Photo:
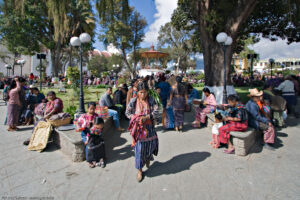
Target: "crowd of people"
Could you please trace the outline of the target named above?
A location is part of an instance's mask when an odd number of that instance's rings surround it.
[[[118,85],[114,93],[112,87],[107,87],[105,92],[97,103],[93,102],[88,103],[87,113],[81,115],[76,121],[77,128],[81,131],[82,140],[86,147],[86,159],[92,169],[97,166],[105,167],[105,148],[102,136],[104,122],[97,109],[103,110],[107,109],[108,115],[112,117],[117,131],[124,131],[120,124],[120,119],[130,120],[128,129],[132,138],[132,144],[135,154],[135,166],[137,170],[137,181],[143,181],[143,166],[149,167],[154,155],[158,155],[159,143],[155,127],[160,122],[165,129],[173,129],[181,133],[184,129],[184,121],[185,112],[195,111],[193,128],[207,127],[207,114],[214,114],[215,122],[211,130],[212,138],[210,145],[214,148],[218,148],[223,145],[228,145],[223,153],[234,154],[235,148],[231,141],[230,131],[245,131],[250,127],[259,130],[263,133],[263,143],[265,148],[272,150],[276,135],[275,127],[284,127],[287,114],[300,117],[295,108],[299,91],[299,77],[287,76],[279,81],[269,80],[265,82],[264,88],[261,92],[257,88],[249,89],[249,100],[246,104],[242,103],[238,95],[229,95],[227,99],[228,104],[218,105],[214,93],[207,88],[202,89],[203,99],[201,99],[199,93],[185,77],[161,74],[157,76],[140,77],[131,80],[129,86],[125,83]],[[63,111],[63,101],[56,96],[55,92],[51,91],[45,96],[34,86],[26,87],[24,78],[20,77],[8,80],[3,91],[6,95],[4,99],[7,103],[7,119],[8,131],[16,131],[19,124],[32,124],[34,115],[38,120],[44,120]],[[159,99],[154,95],[158,95]]]

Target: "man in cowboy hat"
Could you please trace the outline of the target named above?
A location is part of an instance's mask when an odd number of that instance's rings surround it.
[[[275,131],[270,119],[266,118],[262,113],[258,105],[258,104],[263,93],[262,91],[257,91],[259,90],[255,88],[253,89],[249,89],[250,94],[248,95],[251,99],[247,102],[246,107],[247,110],[249,115],[248,125],[254,128],[263,132],[264,136],[264,148],[266,148],[271,150],[275,149],[271,146],[274,142],[275,136]]]

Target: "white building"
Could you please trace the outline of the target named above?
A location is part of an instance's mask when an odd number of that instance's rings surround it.
[[[284,68],[293,69],[300,69],[300,58],[278,58],[280,59],[275,59],[275,61],[274,65],[277,66],[284,66]],[[254,62],[253,69],[258,71],[261,72],[268,68],[269,68],[270,62],[269,64],[269,59],[262,59],[264,60],[259,60],[259,62],[255,63]]]
[[[35,76],[39,76],[39,72],[36,67],[40,64],[40,60],[38,60],[36,55],[32,56],[20,55],[22,56],[17,57],[16,60],[25,60],[25,63],[22,69],[22,74],[23,76],[28,75],[32,72]],[[13,66],[14,59],[14,55],[9,52],[5,46],[1,45],[0,46],[0,53],[1,55],[5,55],[5,59],[0,59],[0,71],[5,77],[7,74],[7,70],[5,66],[7,64]],[[51,55],[50,51],[46,51],[46,64],[47,62],[46,72],[47,76],[52,75],[51,60]],[[14,71],[14,76],[20,76],[21,74],[21,69],[20,65],[15,64]],[[12,72],[10,72],[11,77],[12,76]],[[45,64],[45,61],[43,61],[43,64]]]

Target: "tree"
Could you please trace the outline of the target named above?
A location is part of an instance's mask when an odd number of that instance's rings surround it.
[[[110,70],[108,67],[108,61],[104,56],[96,55],[91,58],[88,63],[88,69],[91,73],[93,75],[100,77],[102,72],[104,72]]]
[[[61,61],[63,52],[62,50],[68,46],[70,37],[74,34],[77,34],[83,32],[88,32],[92,37],[95,26],[93,14],[89,0],[68,0],[64,1],[50,0],[42,0],[38,1],[32,0],[24,0],[20,1],[14,0],[5,0],[3,5],[1,7],[0,15],[1,20],[0,23],[1,39],[3,39],[11,52],[15,52],[11,47],[18,49],[17,53],[28,54],[32,54],[40,51],[41,46],[45,47],[51,51],[52,68],[55,76],[57,76],[62,65]]]
[[[199,34],[197,45],[201,46],[204,55],[205,79],[205,84],[209,86],[221,86],[224,82],[223,71],[223,57],[224,59],[222,48],[216,41],[216,35],[220,32],[225,32],[232,37],[233,41],[232,45],[227,48],[226,56],[227,80],[229,80],[229,69],[233,52],[238,52],[239,42],[242,38],[248,37],[250,33],[260,34],[273,40],[279,37],[283,39],[287,39],[289,43],[300,41],[299,26],[300,20],[299,1],[293,0],[275,0],[271,1],[265,0],[228,0],[224,1],[218,0],[178,0],[178,7],[174,12],[172,16],[172,24],[178,29],[195,30],[194,34]]]
[[[100,19],[100,23],[103,31],[100,34],[99,39],[106,45],[112,43],[121,50],[123,59],[125,64],[130,71],[133,76],[136,75],[136,67],[139,59],[138,52],[139,46],[143,39],[144,35],[144,30],[147,24],[146,21],[138,12],[134,11],[134,7],[129,7],[128,0],[98,0],[96,6]],[[129,62],[127,54],[132,53],[132,64]]]
[[[181,70],[186,71],[189,67],[191,63],[190,55],[193,53],[193,46],[191,42],[191,35],[192,37],[191,31],[186,30],[182,29],[178,30],[169,22],[160,28],[158,39],[158,46],[167,46],[170,48],[169,51],[170,56],[174,63],[175,62],[179,64],[180,65],[178,65]]]

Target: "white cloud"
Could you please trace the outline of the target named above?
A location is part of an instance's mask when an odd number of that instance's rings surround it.
[[[177,6],[177,0],[155,0],[155,4],[157,12],[154,16],[155,20],[150,26],[148,32],[146,32],[144,42],[153,44],[157,43],[158,32],[159,32],[160,27],[171,20],[171,16],[175,8],[176,10]]]
[[[280,39],[274,42],[270,41],[269,39],[261,38],[261,40],[257,43],[254,46],[254,51],[255,51],[260,54],[260,59],[275,58],[300,58],[300,43],[293,43],[289,45],[288,45],[286,41]]]

